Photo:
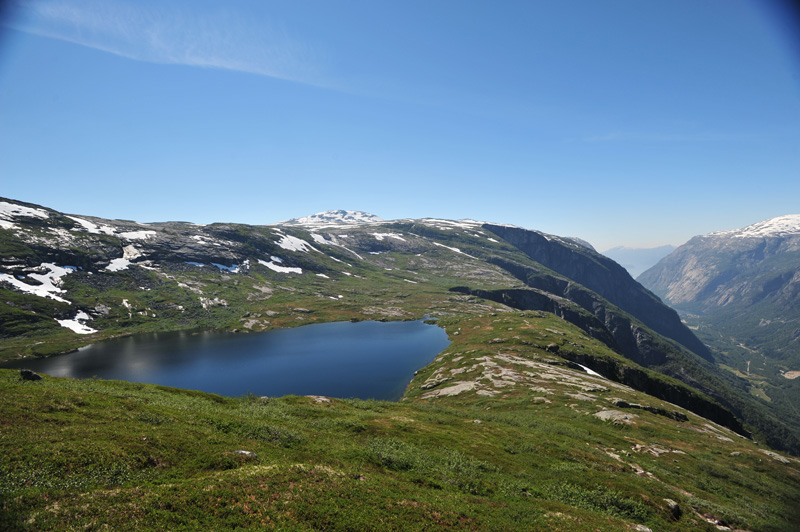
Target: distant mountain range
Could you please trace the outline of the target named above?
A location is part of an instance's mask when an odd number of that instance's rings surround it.
[[[750,306],[765,300],[779,313],[796,306],[800,280],[797,274],[800,256],[800,215],[787,215],[768,220],[737,230],[716,232],[693,238],[640,276],[640,281],[675,307],[686,311],[703,313],[722,308]]]
[[[652,248],[643,248],[615,247],[602,252],[605,255],[621,265],[629,272],[632,277],[637,278],[640,274],[656,264],[659,260],[668,255],[675,250],[675,246],[669,245],[665,245]]]

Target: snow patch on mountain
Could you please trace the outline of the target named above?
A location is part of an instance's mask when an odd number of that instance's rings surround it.
[[[105,269],[112,272],[124,270],[128,268],[132,261],[142,256],[142,253],[132,245],[128,245],[123,248],[123,257],[113,259]]]
[[[281,273],[289,273],[302,274],[302,269],[298,267],[290,267],[282,266],[272,261],[268,262],[261,259],[258,260],[258,263],[276,272]],[[272,257],[272,259],[276,259],[278,257]]]
[[[471,258],[476,258],[460,250],[459,248],[447,246],[436,242],[433,242],[434,245],[445,248],[456,253],[461,254],[467,256]]]
[[[68,328],[78,334],[91,334],[97,332],[97,330],[91,328],[86,325],[86,321],[91,320],[91,317],[83,311],[78,311],[75,318],[71,320],[55,320],[63,327]]]
[[[322,235],[315,233],[311,233],[310,235],[315,242],[319,244],[326,245],[336,245],[334,241],[330,240],[331,241],[328,240]]]
[[[44,273],[30,273],[26,276],[40,284],[33,285],[23,282],[10,274],[0,273],[0,282],[6,282],[10,284],[18,290],[40,297],[47,297],[60,302],[71,304],[69,301],[57,295],[66,292],[58,286],[60,286],[62,277],[73,272],[77,268],[71,267],[64,267],[49,263],[42,263],[39,268],[46,270]]]
[[[119,271],[126,270],[131,263],[128,259],[124,258],[114,258],[105,269],[108,271],[115,272]]]
[[[32,208],[3,201],[0,201],[0,217],[7,219],[20,216],[27,217],[33,217],[45,219],[49,217],[48,213],[42,209]]]
[[[358,259],[363,260],[363,258],[359,254],[355,252],[343,245],[338,242],[335,236],[331,236],[331,240],[327,240],[323,235],[315,233],[311,233],[311,236],[316,243],[324,245],[330,245],[339,247],[355,255]],[[343,262],[335,257],[328,256],[333,260],[339,262]],[[346,238],[350,235],[338,235],[338,238]]]
[[[458,220],[459,221],[433,218],[425,218],[417,221],[423,224],[442,230],[462,229],[475,230],[485,224],[482,222],[468,219]]]
[[[119,233],[118,237],[125,239],[131,240],[140,239],[147,239],[156,235],[156,231],[150,230],[141,230],[139,231],[135,231]]]
[[[377,239],[375,240],[381,241],[385,238],[391,238],[396,239],[402,241],[406,241],[402,234],[396,233],[369,233]]]
[[[302,239],[289,235],[282,235],[281,239],[276,244],[283,249],[300,252],[317,251],[318,250]]]
[[[596,252],[597,251],[592,244],[585,240],[578,237],[563,237],[562,240],[563,241],[581,246]]]
[[[367,224],[384,223],[383,219],[375,215],[361,211],[347,210],[330,210],[304,217],[296,218],[280,222],[275,225],[302,226],[326,226]]]
[[[800,214],[792,214],[777,217],[753,224],[743,228],[733,230],[713,232],[705,236],[716,237],[721,236],[737,238],[750,238],[779,237],[800,234]]]
[[[240,266],[236,264],[230,265],[232,266],[227,266],[223,264],[217,263],[212,262],[211,264],[216,267],[221,271],[227,271],[231,273],[238,273],[240,269]]]
[[[115,236],[128,240],[141,240],[157,236],[157,232],[153,230],[144,230],[130,231],[117,233],[117,228],[111,226],[106,224],[100,225],[86,219],[70,215],[64,215],[68,218],[79,224],[83,230],[91,234],[103,234]],[[72,231],[79,231],[79,228],[73,228]],[[192,237],[199,240],[203,237]]]
[[[14,221],[18,217],[31,217],[44,219],[49,217],[49,215],[46,211],[39,209],[27,207],[3,201],[0,201],[0,228],[5,229],[11,229],[15,227]]]
[[[66,217],[76,222],[82,226],[85,231],[94,234],[102,234],[115,235],[115,229],[109,225],[105,225],[99,226],[92,222],[78,217],[67,215]]]

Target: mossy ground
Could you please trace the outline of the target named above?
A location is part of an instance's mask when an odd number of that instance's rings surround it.
[[[620,385],[571,368],[545,347],[556,342],[603,356],[617,356],[558,318],[542,313],[500,313],[441,320],[454,341],[435,363],[421,371],[399,403],[291,396],[280,398],[229,398],[157,386],[113,381],[46,378],[24,382],[16,371],[0,370],[1,528],[11,530],[182,530],[243,528],[257,530],[634,530],[637,524],[656,530],[716,530],[710,519],[744,530],[792,530],[799,520],[800,462],[769,453],[757,445],[686,411]],[[631,423],[604,421],[593,415],[620,400],[687,413],[687,422],[639,409],[624,411],[635,414]],[[482,380],[481,387],[454,395],[426,396],[466,378]],[[673,514],[667,498],[679,504],[680,515]],[[454,377],[429,387],[436,375]]]

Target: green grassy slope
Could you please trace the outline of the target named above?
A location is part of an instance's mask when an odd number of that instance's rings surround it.
[[[553,344],[611,359],[618,356],[571,325],[545,313],[504,314],[442,320],[454,343],[430,366],[420,371],[400,403],[304,397],[234,399],[144,384],[45,377],[42,381],[22,381],[17,371],[0,370],[0,467],[1,527],[7,530],[163,529],[342,530],[638,530],[716,530],[712,522],[746,530],[793,530],[800,517],[800,461],[772,452],[687,411],[608,380],[585,373],[553,353]]]

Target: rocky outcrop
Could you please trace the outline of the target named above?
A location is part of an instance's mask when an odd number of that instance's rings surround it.
[[[42,376],[29,369],[20,369],[20,376],[22,380],[35,381],[42,380]]]
[[[576,284],[588,289],[642,322],[646,326],[665,337],[675,341],[701,357],[710,360],[711,355],[708,349],[681,321],[677,313],[663,303],[652,293],[631,278],[625,269],[607,257],[567,240],[537,232],[513,227],[490,224],[484,224],[483,228],[492,232],[520,250],[536,262],[570,280],[572,285],[569,289],[577,291]],[[515,275],[530,286],[541,288],[542,276],[536,272],[526,271],[520,272],[518,268]],[[561,292],[569,288],[563,287]]]
[[[560,357],[585,366],[616,382],[619,382],[637,390],[643,391],[650,395],[679,406],[728,428],[745,437],[750,437],[750,434],[732,412],[705,395],[677,383],[651,373],[643,369],[621,364],[611,359],[594,357],[589,355],[562,349],[559,353]],[[633,405],[625,402],[615,405],[619,408],[640,408],[681,421],[683,421],[683,415],[678,412],[668,411],[661,409],[654,411],[640,405]]]

